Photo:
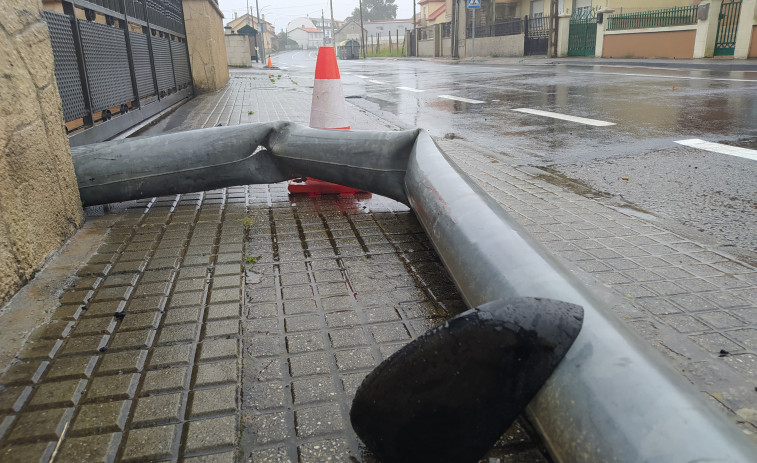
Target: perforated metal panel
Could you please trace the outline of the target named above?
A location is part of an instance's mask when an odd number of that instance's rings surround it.
[[[152,74],[147,37],[146,35],[130,31],[129,34],[132,54],[132,58],[135,70],[135,74],[137,81],[138,90],[140,97],[144,97],[152,95],[156,93],[155,87]]]
[[[188,61],[187,56],[186,45],[187,44],[175,41],[171,42],[172,58],[176,80],[176,84],[181,85],[190,82],[191,78],[189,71]]]
[[[69,16],[63,15],[45,10],[44,15],[49,30],[54,58],[55,76],[62,102],[64,117],[66,122],[75,120],[82,117],[88,113],[85,105],[81,82],[73,39],[72,24]]]
[[[125,0],[126,10],[128,16],[142,20],[146,20],[145,8],[142,0]]]
[[[120,0],[88,0],[94,3],[103,7],[119,13],[123,13],[122,6]]]
[[[170,49],[169,40],[164,38],[152,36],[152,41],[154,60],[159,91],[170,89],[175,87],[172,62]]]
[[[124,31],[116,28],[86,21],[78,20],[81,33],[81,38],[90,90],[93,113],[134,100]]]

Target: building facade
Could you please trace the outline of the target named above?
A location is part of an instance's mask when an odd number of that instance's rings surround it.
[[[316,49],[324,45],[324,34],[322,30],[315,28],[306,28],[300,27],[288,32],[288,38],[296,42],[300,49]]]
[[[250,26],[255,29],[256,32],[261,30],[259,46],[261,43],[265,48],[266,57],[269,52],[274,50],[277,41],[274,26],[265,20],[265,15],[261,15],[260,20],[254,15],[244,14],[227,23],[226,27],[231,29],[233,34],[239,33],[240,29],[246,26]]]

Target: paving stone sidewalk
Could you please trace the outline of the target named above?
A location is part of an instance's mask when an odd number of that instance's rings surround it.
[[[465,308],[413,214],[397,202],[365,195],[317,198],[289,197],[284,184],[247,186],[126,203],[113,210],[88,209],[90,222],[108,219],[114,222],[96,254],[76,272],[78,279],[63,293],[49,323],[36,330],[0,379],[0,461],[216,461],[373,461],[350,429],[347,411],[356,386],[372,368],[411,339]],[[616,313],[630,328],[645,338],[704,393],[749,432],[755,431],[757,397],[757,270],[613,204],[574,193],[545,174],[461,140],[439,140],[443,150]],[[310,96],[309,83],[280,71],[233,72],[230,84],[217,93],[198,97],[151,130],[157,132],[275,120],[307,123]],[[525,419],[517,421],[484,461],[550,461]],[[348,104],[354,129],[379,128],[387,125]]]
[[[0,380],[0,461],[149,461],[267,462],[284,461],[376,461],[360,444],[349,425],[349,407],[356,388],[370,370],[410,340],[465,308],[412,212],[400,203],[369,195],[315,198],[289,196],[285,184],[240,187],[125,203],[116,207],[87,209],[89,224],[102,222],[109,232],[95,254],[76,273],[78,278],[61,296],[50,323],[37,329]],[[151,132],[162,132],[169,123],[176,130],[270,120],[306,121],[310,95],[291,80],[271,79],[266,73],[235,74],[229,87],[180,107],[175,118],[158,124]],[[524,420],[517,421],[484,460],[549,461],[540,442]],[[376,120],[357,110],[350,111],[355,128],[375,128]]]

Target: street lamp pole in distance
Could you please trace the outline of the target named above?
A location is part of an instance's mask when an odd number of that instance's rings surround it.
[[[260,45],[261,57],[261,62],[264,62],[265,58],[265,31],[261,31],[260,10],[258,0],[255,0],[257,12],[258,33],[261,37]]]

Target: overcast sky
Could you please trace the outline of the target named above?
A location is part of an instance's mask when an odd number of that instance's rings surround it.
[[[265,16],[266,20],[275,26],[277,33],[286,28],[287,23],[293,19],[300,16],[320,17],[322,9],[325,18],[330,18],[330,5],[329,0],[257,0],[260,8],[260,14]],[[234,12],[242,16],[246,11],[248,2],[244,0],[219,0],[219,6],[224,15],[224,25],[234,19]],[[358,5],[358,0],[332,0],[334,17],[335,20],[344,20]],[[398,19],[412,18],[413,0],[394,0],[398,7],[397,14]],[[252,11],[252,16],[256,15],[255,0],[249,0],[249,6]]]

